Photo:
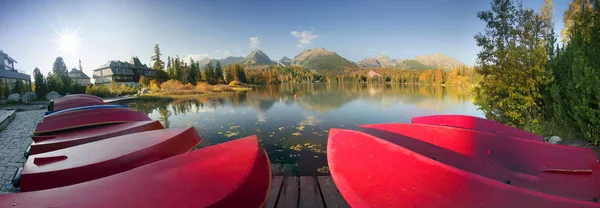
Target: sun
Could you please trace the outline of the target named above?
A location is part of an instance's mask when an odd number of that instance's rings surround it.
[[[77,47],[77,40],[74,34],[68,34],[61,37],[60,38],[60,44],[61,50],[67,53],[74,53]]]
[[[79,38],[77,33],[75,32],[69,31],[59,32],[56,42],[58,47],[58,51],[59,51],[64,54],[71,55],[75,55],[79,48]]]

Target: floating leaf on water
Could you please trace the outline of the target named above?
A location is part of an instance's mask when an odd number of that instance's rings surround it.
[[[326,130],[321,130],[324,132],[328,133],[330,131]]]
[[[303,134],[299,132],[298,132],[292,133],[293,136],[299,136]]]
[[[236,136],[241,132],[237,131],[233,132],[229,131],[227,131],[225,135],[225,136],[229,138],[235,136]]]
[[[234,125],[236,126],[232,126],[228,129],[232,130],[240,128],[240,126],[238,125]]]
[[[322,173],[329,173],[329,168],[328,166],[324,166],[322,167],[317,169],[317,172]]]
[[[278,128],[280,132],[281,131],[285,128],[283,127],[280,127]]]
[[[294,150],[295,151],[301,151],[302,149],[302,145],[298,144],[294,146],[289,147],[291,148],[290,149]]]
[[[313,136],[314,135],[318,134],[318,132],[313,132]]]
[[[299,127],[296,128],[300,131],[303,131],[305,127],[304,125],[300,125]]]
[[[219,136],[220,135],[224,134],[222,132],[218,132]]]
[[[315,158],[319,158],[319,157],[315,155],[316,156],[312,156]]]

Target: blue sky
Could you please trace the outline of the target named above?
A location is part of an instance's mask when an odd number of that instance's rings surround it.
[[[319,46],[335,52],[352,61],[357,61],[384,53],[390,57],[403,59],[438,52],[454,57],[470,65],[475,63],[476,55],[479,50],[473,38],[476,33],[484,31],[484,23],[476,18],[476,12],[489,9],[490,1],[482,0],[430,0],[408,1],[393,0],[347,1],[252,1],[248,0],[232,1],[225,0],[213,1],[78,1],[28,1],[0,1],[0,48],[19,62],[15,67],[29,74],[38,66],[45,75],[49,71],[56,56],[63,56],[69,68],[76,67],[80,58],[85,73],[91,76],[92,70],[110,60],[128,60],[133,56],[138,56],[143,63],[150,63],[154,43],[160,44],[163,56],[193,57],[197,59],[205,57],[222,58],[228,56],[244,56],[257,47],[275,60],[285,56],[292,58],[302,50]],[[562,27],[562,14],[568,7],[568,0],[556,1],[555,25],[557,33]],[[75,51],[67,52],[60,49],[65,47],[60,34],[76,34],[77,46]],[[539,11],[544,0],[524,0],[524,6]]]

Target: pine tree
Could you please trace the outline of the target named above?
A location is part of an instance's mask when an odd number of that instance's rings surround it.
[[[48,89],[56,91],[61,94],[64,94],[70,91],[71,80],[69,76],[68,75],[67,67],[62,57],[57,57],[53,65],[52,72],[51,76],[48,76],[48,79],[52,79],[53,83],[51,88],[49,84]]]
[[[202,74],[204,73],[200,70],[200,65],[198,60],[195,64],[196,66],[196,78],[197,82],[201,82],[203,78]]]
[[[232,73],[234,72],[232,68],[232,65],[228,64],[228,66],[227,64],[224,70],[225,78],[224,78],[226,83],[229,83],[235,80],[235,75]]]
[[[217,83],[224,83],[224,81],[223,70],[221,66],[220,61],[218,61],[216,62],[215,71],[215,78]]]
[[[192,59],[190,59],[190,65],[187,77],[188,77],[188,80],[186,80],[190,83],[195,84],[197,83],[197,77],[196,79],[198,69],[197,68],[196,62]]]
[[[44,76],[38,68],[36,67],[33,72],[34,76],[35,92],[38,98],[43,98],[47,93],[46,83],[45,80]]]
[[[212,61],[209,61],[205,66],[204,76],[206,80],[206,82],[212,85],[216,84],[215,75],[215,73],[212,65]]]
[[[246,74],[243,67],[239,65],[236,65],[237,79],[239,81],[244,83],[248,83],[247,80]]]
[[[160,57],[162,54],[160,52],[159,44],[155,44],[154,49],[154,55],[151,57],[154,62],[153,67],[151,67],[155,70],[164,70],[164,63],[160,58]]]
[[[176,80],[180,80],[181,76],[181,74],[182,68],[181,70],[181,65],[179,57],[176,57],[173,64],[173,76],[170,78]]]
[[[600,62],[597,57],[600,57],[600,33],[596,32],[600,30],[600,2],[595,1],[593,9],[578,10],[574,15],[579,17],[568,30],[569,41],[567,45],[557,49],[549,64],[552,69],[555,78],[548,88],[550,98],[545,100],[550,107],[555,122],[563,125],[564,131],[568,130],[578,137],[592,142],[596,145],[600,143],[600,89],[597,84],[600,83]]]

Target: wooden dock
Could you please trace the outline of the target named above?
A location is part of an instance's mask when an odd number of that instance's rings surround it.
[[[322,208],[349,207],[349,206],[340,194],[331,177],[332,176],[273,176],[270,189],[265,208],[273,208],[278,207],[293,208],[298,207],[302,208],[306,207],[315,208]]]

